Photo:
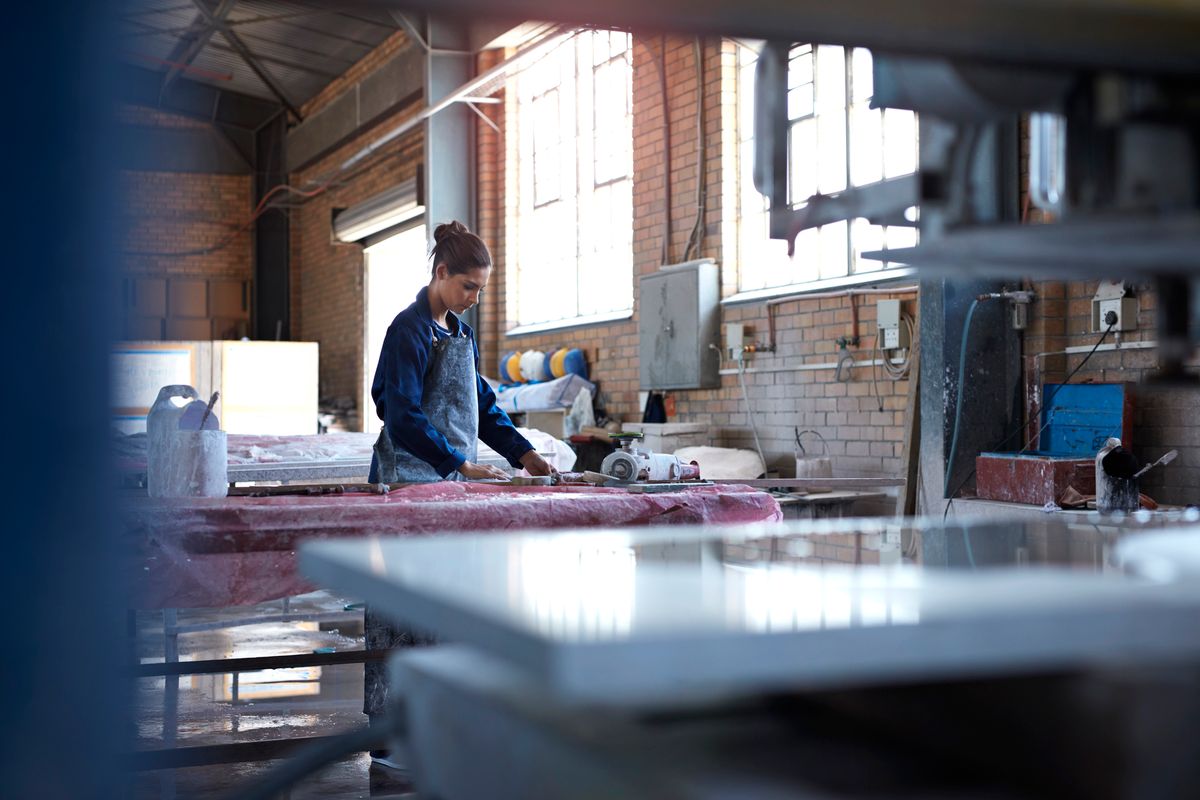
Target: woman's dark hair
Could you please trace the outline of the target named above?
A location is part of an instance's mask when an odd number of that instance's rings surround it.
[[[436,275],[437,264],[446,263],[450,275],[463,274],[475,268],[492,266],[492,260],[488,248],[480,237],[470,232],[459,220],[437,225],[434,232],[435,243],[430,254],[432,261],[432,274]]]

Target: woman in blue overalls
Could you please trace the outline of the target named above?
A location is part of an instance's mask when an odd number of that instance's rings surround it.
[[[375,445],[369,481],[386,483],[498,478],[509,477],[497,467],[475,463],[480,438],[516,468],[525,468],[531,475],[549,475],[553,471],[496,404],[495,394],[478,373],[479,354],[473,331],[458,316],[476,304],[491,275],[492,259],[485,243],[457,221],[435,228],[431,281],[394,320],[387,332],[371,389],[378,416],[385,424]],[[365,624],[367,650],[384,649],[420,643],[410,634],[374,616],[368,608]],[[384,709],[387,696],[385,664],[375,661],[366,663],[364,712],[373,716]],[[379,760],[389,763],[386,754],[372,753]]]

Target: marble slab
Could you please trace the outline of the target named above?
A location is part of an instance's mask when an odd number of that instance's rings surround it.
[[[1200,659],[1200,584],[1158,582],[1114,572],[1103,574],[1044,567],[960,570],[842,564],[810,559],[820,546],[882,550],[899,546],[900,525],[886,522],[833,521],[757,527],[609,530],[433,538],[311,542],[301,548],[301,569],[318,584],[357,595],[399,620],[484,651],[519,667],[563,702],[656,703],[717,694],[782,689],[872,685],[919,680],[1030,673],[1161,660]],[[1002,530],[993,521],[968,533],[979,538]]]

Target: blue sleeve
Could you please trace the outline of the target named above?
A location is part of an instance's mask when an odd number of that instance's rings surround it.
[[[388,330],[372,386],[372,393],[378,415],[383,421],[394,446],[401,447],[427,463],[445,479],[467,460],[431,423],[422,410],[424,376],[428,367],[431,348],[429,338],[423,338],[410,326],[397,322]]]
[[[495,393],[484,379],[479,368],[480,357],[477,344],[472,336],[476,366],[479,414],[479,438],[503,457],[515,468],[521,468],[520,457],[534,449],[530,442],[518,432],[507,414],[497,406]]]

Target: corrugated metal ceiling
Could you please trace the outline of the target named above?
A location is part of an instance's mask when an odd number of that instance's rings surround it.
[[[341,3],[334,7],[311,3],[264,0],[236,0],[225,21],[258,64],[296,107],[304,104],[399,28],[386,12],[376,7],[358,7]],[[210,27],[195,3],[184,0],[132,0],[121,14],[123,40],[122,55],[131,63],[164,73],[183,66],[182,77],[219,88],[279,102],[279,98],[221,32],[213,32],[197,55],[187,60],[185,45]],[[214,12],[219,6],[218,0],[197,0]]]

